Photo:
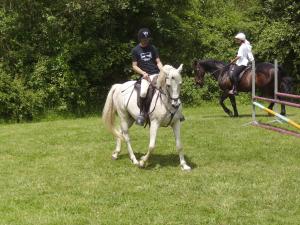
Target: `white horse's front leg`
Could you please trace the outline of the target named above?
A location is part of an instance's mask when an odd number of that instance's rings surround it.
[[[121,138],[117,137],[116,140],[116,147],[112,154],[112,160],[116,160],[117,159],[119,154],[121,150],[121,142],[122,142]]]
[[[134,165],[139,165],[139,163],[136,158],[134,154],[133,149],[132,149],[129,136],[128,131],[123,131],[122,133],[124,137],[126,144],[127,142],[127,147],[129,155],[131,160]]]
[[[145,165],[145,164],[149,158],[152,151],[154,150],[155,146],[156,139],[157,133],[159,127],[159,123],[155,121],[153,121],[151,122],[150,131],[150,140],[147,154],[145,156],[141,157],[141,159],[139,163],[140,167],[144,167]]]
[[[124,138],[127,145],[128,152],[131,160],[134,165],[138,165],[139,163],[136,158],[134,154],[133,150],[131,146],[129,134],[129,130],[128,132],[130,126],[132,125],[133,121],[129,120],[130,121],[122,120],[121,122],[121,126],[122,134]]]
[[[179,154],[181,169],[186,171],[190,171],[191,169],[191,167],[187,165],[187,164],[184,158],[184,155],[181,143],[180,132],[181,125],[179,120],[172,125],[172,126],[175,138],[176,146],[177,150]]]

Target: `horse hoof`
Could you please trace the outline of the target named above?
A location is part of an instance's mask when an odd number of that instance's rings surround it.
[[[118,159],[118,155],[119,154],[115,153],[111,155],[111,160],[117,160]]]
[[[135,159],[131,159],[132,163],[135,165],[139,166],[139,162]]]
[[[140,160],[138,164],[139,168],[145,168],[145,161],[141,160]]]
[[[191,167],[185,164],[183,165],[181,165],[181,170],[184,171],[191,171]]]

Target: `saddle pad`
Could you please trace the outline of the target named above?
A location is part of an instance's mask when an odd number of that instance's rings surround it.
[[[246,71],[252,68],[250,67],[252,66],[247,66],[239,75],[239,79],[240,81]]]
[[[133,88],[135,83],[137,82],[135,81],[129,81],[124,83],[123,82],[121,89],[121,91],[122,95],[126,95],[127,93],[132,91],[132,87]]]

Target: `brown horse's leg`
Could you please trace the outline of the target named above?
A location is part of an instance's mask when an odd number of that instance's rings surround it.
[[[286,115],[286,111],[285,106],[284,104],[281,104],[281,110],[280,114],[282,115]],[[275,103],[269,103],[271,104],[267,107],[272,110],[273,110],[273,107]],[[272,114],[269,113],[270,117]]]
[[[225,113],[229,114],[228,115],[232,117],[233,115],[231,111],[225,106],[224,102],[225,100],[229,95],[227,92],[223,92],[219,100],[219,102],[223,109]]]
[[[270,103],[268,107],[268,109],[269,109],[273,110],[274,104],[276,103]]]
[[[286,115],[285,105],[281,104],[281,113],[280,114],[284,116]]]
[[[233,95],[229,95],[230,101],[232,105],[234,111],[234,115],[232,116],[237,117],[238,117],[238,112],[236,104],[235,96]]]

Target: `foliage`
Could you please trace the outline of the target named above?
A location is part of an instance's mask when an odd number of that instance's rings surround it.
[[[272,61],[276,58],[280,61],[278,62],[283,65],[288,71],[290,76],[294,77],[296,81],[300,79],[300,63],[299,59],[300,53],[300,23],[299,25],[300,17],[300,2],[291,0],[282,1],[276,0],[270,0],[266,1],[262,1],[263,10],[266,15],[264,26],[257,44],[259,51],[258,53],[260,58],[265,59]]]
[[[189,77],[185,77],[183,78],[183,82],[181,90],[181,99],[182,101],[185,105],[194,106],[200,105],[205,101],[217,100],[219,96],[219,88],[217,83],[212,77],[208,76],[207,77],[203,88],[200,88],[196,86],[193,78]]]
[[[142,27],[149,27],[153,34],[153,43],[158,47],[162,63],[177,66],[182,63],[189,66],[193,58],[204,59],[213,59],[228,61],[235,56],[237,47],[233,40],[233,36],[240,31],[245,32],[253,47],[256,59],[260,61],[273,61],[276,57],[297,83],[300,79],[300,38],[299,12],[300,5],[298,1],[260,0],[248,1],[226,0],[217,0],[213,1],[199,0],[186,1],[180,0],[173,1],[169,0],[118,0],[114,1],[104,0],[92,0],[88,1],[70,0],[36,1],[28,0],[24,1],[4,0],[0,2],[0,37],[1,83],[10,83],[21,90],[19,94],[25,95],[19,99],[28,99],[31,94],[35,96],[27,109],[32,112],[22,112],[22,119],[30,119],[40,113],[50,110],[72,113],[80,115],[99,110],[103,104],[108,89],[113,83],[126,81],[132,74],[130,49],[137,44],[137,30]],[[213,90],[191,90],[191,80],[187,79],[185,98],[188,104],[199,104],[203,100],[214,99],[217,92]],[[20,112],[13,112],[15,107],[6,101],[6,106],[2,108],[1,119],[17,119]],[[6,99],[15,99],[16,90],[5,93],[10,96]],[[186,66],[186,74],[192,74],[192,67]]]
[[[18,121],[28,120],[32,120],[36,116],[38,116],[43,110],[42,97],[40,92],[34,92],[31,90],[26,89],[24,83],[21,79],[17,78],[12,78],[2,70],[0,70],[0,116],[1,120],[9,120],[7,119]]]

